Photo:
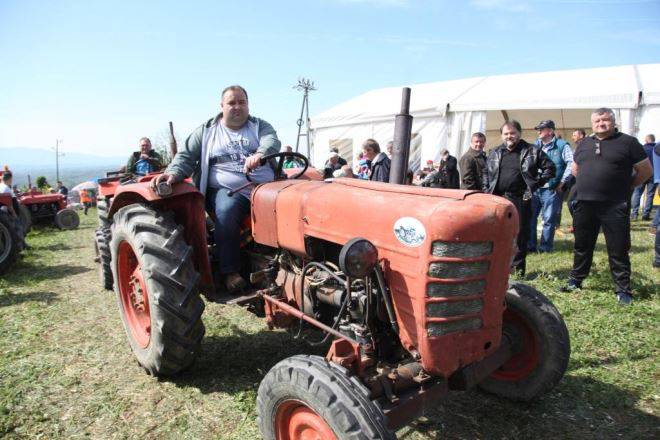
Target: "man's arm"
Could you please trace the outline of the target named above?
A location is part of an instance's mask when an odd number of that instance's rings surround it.
[[[471,160],[465,155],[460,159],[459,166],[460,171],[462,187],[465,188],[472,188],[475,182],[476,172],[475,165],[475,160]]]
[[[566,143],[563,148],[562,154],[562,158],[566,164],[566,167],[563,173],[562,178],[557,188],[559,191],[563,190],[564,184],[569,180],[572,173],[572,165],[574,161],[572,147],[571,149],[570,144]]]
[[[204,124],[195,130],[186,140],[183,148],[179,150],[165,171],[165,174],[173,175],[179,181],[186,177],[191,176],[195,169],[197,163],[201,160],[202,138]]]
[[[537,166],[540,171],[538,179],[538,187],[542,187],[549,180],[555,176],[556,172],[556,168],[554,164],[547,154],[540,149],[538,149],[537,154]],[[538,188],[529,188],[533,191]]]
[[[134,154],[132,153],[129,158],[126,165],[125,170],[126,173],[134,173],[135,171],[135,166],[136,162]]]
[[[648,158],[645,159],[632,166],[636,172],[633,178],[632,186],[636,187],[647,181],[653,174],[653,169],[650,162]]]

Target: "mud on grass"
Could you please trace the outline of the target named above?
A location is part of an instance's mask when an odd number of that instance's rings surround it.
[[[285,357],[310,350],[303,342],[295,341],[284,331],[269,332],[262,321],[241,309],[209,304],[204,316],[207,332],[200,358],[190,371],[172,380],[159,380],[146,375],[136,363],[126,341],[113,294],[101,289],[93,257],[92,239],[96,221],[92,210],[76,231],[61,231],[48,227],[38,228],[29,235],[30,248],[12,272],[0,281],[0,438],[197,438],[258,439],[255,402],[258,384],[270,367]],[[633,224],[633,275],[636,300],[631,308],[618,307],[613,293],[602,237],[596,253],[593,271],[581,293],[562,294],[558,292],[570,269],[572,236],[559,236],[556,254],[528,256],[528,282],[547,294],[564,315],[571,334],[572,354],[567,376],[553,392],[533,404],[515,404],[474,391],[449,395],[449,399],[398,433],[400,438],[412,439],[533,438],[657,438],[660,412],[658,382],[659,273],[651,268],[652,238],[640,223]]]

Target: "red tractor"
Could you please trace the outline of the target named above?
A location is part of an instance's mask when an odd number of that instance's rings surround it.
[[[251,289],[238,298],[219,291],[213,277],[212,242],[203,196],[189,181],[154,190],[150,185],[151,175],[122,183],[119,175],[100,180],[100,226],[96,238],[105,286],[114,284],[122,319],[131,348],[143,369],[156,376],[172,376],[190,367],[201,349],[205,328],[201,318],[206,305],[200,294],[231,304],[244,305],[272,327],[323,331],[328,349],[326,357],[299,355],[282,360],[268,372],[260,384],[257,401],[259,426],[264,439],[393,439],[394,432],[451,391],[475,387],[512,400],[529,401],[552,389],[566,373],[570,350],[569,334],[560,314],[547,298],[530,286],[508,281],[518,222],[516,208],[505,199],[479,192],[423,188],[350,179],[321,180],[319,173],[307,168],[307,158],[296,153],[279,153],[262,158],[262,162],[278,158],[280,171],[284,157],[292,154],[306,163],[295,175],[256,186],[251,195],[250,239],[244,248],[244,274],[250,278]]]
[[[44,194],[34,188],[29,191],[21,194],[19,198],[20,204],[26,208],[26,214],[29,213],[29,219],[30,223],[42,219],[51,219],[59,229],[65,230],[76,229],[79,225],[80,220],[77,212],[73,209],[67,207],[67,201],[65,196],[60,194]]]
[[[10,194],[4,193],[0,193],[0,275],[6,273],[13,265],[17,260],[21,252],[25,247],[25,243],[24,239],[29,226],[23,222],[20,216],[22,206],[15,201]],[[0,179],[4,173],[4,170],[0,170]]]

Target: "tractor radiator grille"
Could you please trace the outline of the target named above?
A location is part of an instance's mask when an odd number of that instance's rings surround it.
[[[480,316],[484,306],[483,295],[486,289],[486,277],[490,268],[490,261],[486,258],[493,253],[493,243],[489,241],[473,242],[462,242],[434,241],[431,250],[432,257],[440,257],[444,261],[433,261],[429,264],[428,275],[439,281],[431,280],[427,283],[427,292],[426,315],[429,320],[427,324],[427,332],[429,337],[446,335],[450,333],[477,330],[482,327],[483,322]]]

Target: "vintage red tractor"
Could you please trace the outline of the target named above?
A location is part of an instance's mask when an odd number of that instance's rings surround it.
[[[43,219],[48,219],[54,222],[59,229],[65,230],[76,229],[79,225],[80,220],[77,212],[73,209],[67,207],[67,201],[65,196],[60,194],[43,194],[40,190],[32,189],[27,192],[21,194],[19,198],[20,204],[26,208],[26,213],[29,213],[30,224]]]
[[[25,237],[28,227],[22,220],[20,216],[21,210],[20,204],[9,194],[1,192],[0,197],[0,275],[6,273],[18,259],[21,252],[25,247]],[[0,179],[5,171],[0,169]]]
[[[153,175],[120,183],[121,175],[100,180],[100,227],[96,237],[105,285],[113,285],[130,346],[142,367],[152,375],[171,376],[191,366],[201,348],[205,329],[201,318],[206,305],[199,293],[226,303],[242,305],[267,320],[269,327],[321,330],[329,347],[326,357],[297,355],[278,362],[262,379],[257,398],[259,426],[264,439],[392,439],[396,429],[415,418],[425,407],[436,405],[449,390],[464,390],[475,386],[508,399],[527,401],[538,397],[558,384],[567,367],[570,350],[569,334],[560,314],[547,298],[530,286],[509,281],[509,270],[518,223],[516,208],[503,198],[472,191],[433,189],[349,179],[320,180],[318,172],[307,170],[307,158],[296,153],[279,153],[262,159],[279,158],[280,171],[285,154],[305,161],[306,167],[288,178],[258,185],[252,192],[250,223],[252,240],[244,247],[245,274],[251,281],[251,290],[234,298],[217,289],[209,251],[212,247],[203,196],[189,181],[153,190],[150,185]]]

